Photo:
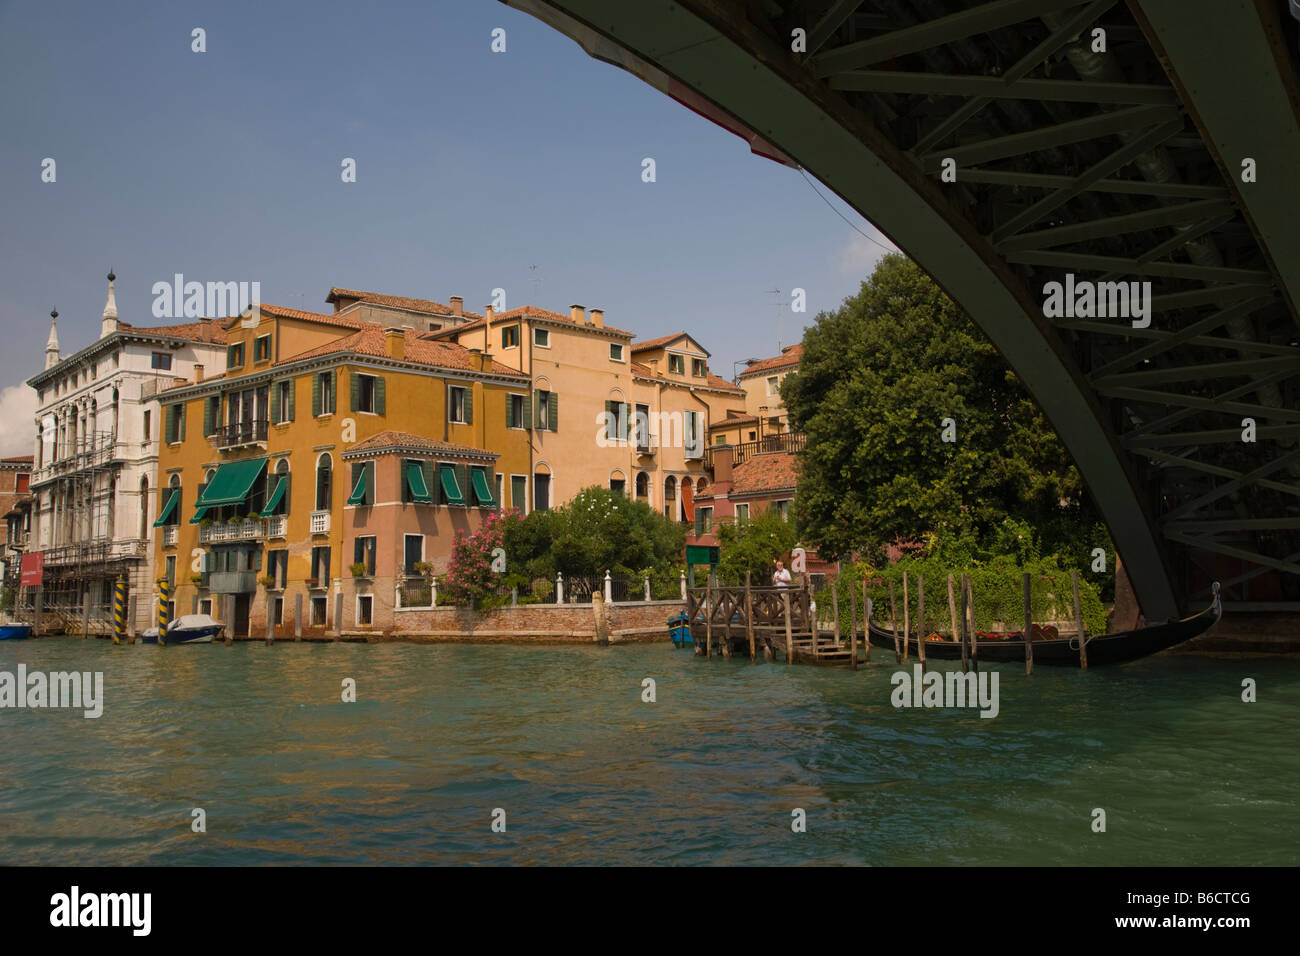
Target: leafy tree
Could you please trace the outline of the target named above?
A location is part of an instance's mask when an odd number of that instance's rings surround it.
[[[499,603],[503,589],[508,590],[509,582],[505,582],[501,574],[492,570],[492,550],[503,546],[510,527],[522,523],[516,511],[489,514],[479,530],[471,533],[457,532],[439,599],[441,603],[469,606],[482,610]]]
[[[779,557],[786,559],[788,567],[789,553],[798,543],[795,525],[769,510],[761,513],[744,523],[732,522],[721,523],[715,526],[720,548],[718,571],[719,584],[725,586],[744,585],[746,571],[750,571],[752,587],[770,587],[774,561]]]
[[[1043,553],[1059,552],[1067,566],[1081,566],[1097,538],[1108,542],[1077,471],[1055,433],[1006,362],[976,326],[917,265],[899,254],[884,257],[858,293],[833,312],[820,314],[805,334],[800,369],[781,383],[793,428],[808,434],[795,508],[802,534],[830,559],[858,552],[876,558],[887,543],[938,536],[970,551],[989,550],[1008,517],[1036,528],[1031,544]],[[943,441],[945,423],[955,429],[955,441]]]

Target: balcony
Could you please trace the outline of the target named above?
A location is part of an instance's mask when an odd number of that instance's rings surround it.
[[[229,424],[217,429],[210,437],[214,445],[219,449],[225,450],[254,445],[264,445],[267,439],[269,424],[267,420],[253,420]]]
[[[286,537],[287,523],[287,517],[282,515],[279,515],[266,518],[266,536],[272,538],[282,538]]]
[[[806,445],[806,435],[801,432],[786,432],[765,436],[757,441],[734,444],[709,446],[705,452],[706,467],[713,470],[715,453],[722,448],[731,450],[733,457],[733,467],[759,454],[782,452],[797,454],[803,451]]]
[[[256,540],[261,540],[267,536],[267,523],[265,519],[252,518],[235,522],[215,522],[210,525],[200,527],[199,538],[200,544],[209,544]]]
[[[645,457],[651,457],[655,455],[657,450],[649,441],[645,442],[638,442],[635,449],[638,456]]]
[[[330,530],[330,517],[331,513],[328,511],[312,511],[310,521],[310,534],[327,534]]]
[[[162,529],[162,543],[164,547],[175,546],[178,540],[178,526],[167,526]]]
[[[216,594],[235,594],[250,593],[256,590],[258,572],[254,570],[243,570],[237,571],[211,572],[209,576],[209,592]]]

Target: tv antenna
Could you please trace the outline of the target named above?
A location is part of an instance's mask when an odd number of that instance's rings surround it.
[[[533,263],[529,268],[531,275],[529,280],[533,287],[533,300],[536,304],[540,302],[540,290],[542,282],[542,278],[539,272],[539,265]]]
[[[782,350],[783,316],[783,302],[779,288],[775,288],[771,290],[767,290],[766,294],[773,294],[775,298],[777,317],[778,345],[778,353]]]

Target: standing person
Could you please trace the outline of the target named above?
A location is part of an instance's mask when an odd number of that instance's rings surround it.
[[[787,588],[791,586],[792,580],[789,570],[785,569],[782,561],[779,557],[775,562],[775,569],[772,575],[772,583],[774,587],[783,587]]]

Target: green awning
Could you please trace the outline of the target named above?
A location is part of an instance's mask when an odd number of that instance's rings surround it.
[[[407,462],[406,467],[406,479],[413,501],[420,503],[432,503],[432,496],[425,482],[420,464],[415,462]]]
[[[206,506],[198,508],[190,520],[189,524],[198,524],[202,522],[208,510]]]
[[[363,505],[365,502],[366,493],[367,471],[369,470],[363,467],[359,471],[359,476],[355,486],[347,500],[347,504],[352,505]]]
[[[154,523],[153,527],[161,527],[167,524],[168,520],[175,509],[179,498],[179,489],[172,491],[156,521]]]
[[[200,496],[195,505],[204,508],[242,504],[257,480],[261,477],[267,462],[265,458],[228,462],[219,466],[216,474]]]
[[[440,480],[443,491],[448,503],[456,505],[465,505],[464,497],[457,482],[453,466],[448,464],[439,464],[439,470]]]
[[[280,504],[285,494],[287,485],[287,476],[280,476],[270,498],[260,515],[262,517],[269,517],[273,515]]]
[[[471,473],[471,483],[479,506],[486,507],[495,507],[494,497],[488,483],[485,468],[472,468]]]

